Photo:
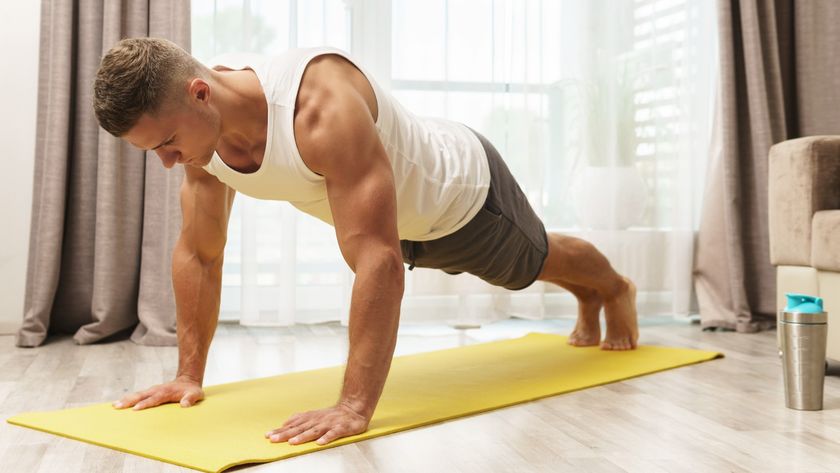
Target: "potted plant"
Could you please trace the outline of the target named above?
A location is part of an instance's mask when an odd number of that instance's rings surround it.
[[[636,156],[638,143],[636,125],[636,98],[637,68],[632,56],[621,56],[612,61],[599,61],[600,66],[590,78],[581,80],[581,107],[585,117],[580,127],[584,138],[582,147],[586,164],[579,169],[572,185],[574,207],[579,224],[585,228],[605,230],[625,229],[640,222],[644,214],[647,201],[647,187],[636,164]]]

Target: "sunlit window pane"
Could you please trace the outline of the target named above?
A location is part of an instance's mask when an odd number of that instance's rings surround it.
[[[392,32],[393,42],[392,77],[399,79],[445,80],[445,63],[446,31],[445,26],[446,4],[445,0],[425,0],[423,1],[395,1],[392,5]]]

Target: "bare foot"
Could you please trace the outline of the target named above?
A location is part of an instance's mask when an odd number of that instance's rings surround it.
[[[594,346],[600,344],[601,336],[599,318],[601,309],[603,305],[603,299],[596,293],[594,295],[585,299],[578,298],[579,306],[579,310],[576,325],[574,329],[569,336],[567,342],[570,345],[581,347],[586,346]]]
[[[606,336],[600,347],[605,350],[627,350],[636,348],[638,336],[636,301],[636,286],[630,279],[622,277],[626,284],[614,297],[605,300],[604,304],[606,324]]]

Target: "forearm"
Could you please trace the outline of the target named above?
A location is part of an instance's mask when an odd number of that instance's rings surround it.
[[[221,259],[209,263],[203,262],[192,252],[178,245],[173,253],[173,265],[172,269],[177,315],[177,332],[179,352],[179,363],[177,376],[189,378],[201,384],[203,380],[209,348],[217,326],[220,300],[222,264]]]
[[[341,396],[339,402],[366,416],[371,417],[381,395],[390,367],[396,342],[399,322],[400,308],[404,285],[404,269],[401,261],[397,262],[387,261],[357,266],[351,301],[349,324],[350,347]]]

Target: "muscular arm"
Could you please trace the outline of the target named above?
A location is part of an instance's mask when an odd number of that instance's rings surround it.
[[[223,258],[228,222],[235,191],[201,169],[185,165],[186,174],[181,189],[181,203],[183,218],[181,234],[174,248],[172,262],[172,275],[175,294],[177,314],[179,356],[178,377],[189,379],[202,384],[208,352],[218,322]]]
[[[373,414],[389,371],[396,340],[401,300],[404,287],[404,272],[396,221],[396,192],[390,162],[376,131],[368,102],[350,81],[326,81],[299,100],[299,112],[295,122],[295,131],[301,156],[312,169],[325,177],[328,197],[338,241],[343,257],[356,275],[351,298],[349,329],[350,348],[339,405],[344,405],[369,419]]]
[[[283,425],[264,434],[273,442],[303,443],[314,440],[321,445],[366,431],[382,392],[390,367],[395,346],[404,281],[404,272],[397,228],[395,184],[389,160],[375,129],[376,102],[370,85],[361,73],[347,61],[316,58],[306,69],[297,99],[294,128],[297,145],[306,166],[325,177],[328,197],[340,249],[347,263],[356,275],[351,298],[349,329],[350,348],[340,397],[334,406],[292,415]]]
[[[131,407],[137,410],[170,402],[180,402],[182,407],[187,407],[203,399],[202,385],[208,351],[217,324],[220,297],[222,264],[228,218],[235,192],[201,169],[185,166],[186,175],[181,188],[181,202],[183,218],[182,231],[173,251],[172,264],[172,275],[176,301],[179,362],[177,374],[174,380],[124,397],[113,405],[119,409]]]

